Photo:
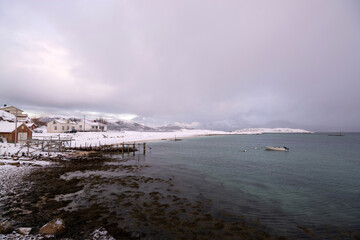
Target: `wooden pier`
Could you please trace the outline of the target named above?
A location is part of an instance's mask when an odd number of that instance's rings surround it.
[[[107,145],[100,145],[102,144],[92,146],[91,144],[89,145],[83,145],[71,147],[67,147],[66,149],[68,150],[83,151],[91,151],[109,153],[121,153],[123,156],[126,152],[128,154],[133,153],[135,156],[135,152],[140,152],[141,147],[142,148],[142,152],[145,156],[146,152],[146,144],[145,142],[143,143],[122,143]]]
[[[107,153],[120,153],[123,155],[127,153],[128,154],[138,152],[144,155],[146,154],[146,142],[121,143],[102,145],[100,141],[98,144],[89,144],[85,143],[84,145],[76,146],[76,141],[73,145],[73,138],[61,138],[59,134],[58,136],[44,137],[39,137],[35,139],[29,139],[21,145],[19,152],[26,147],[28,154],[38,151],[45,152],[64,152],[72,150],[75,151],[91,151]]]
[[[28,139],[22,143],[18,152],[19,153],[22,149],[26,148],[28,154],[34,152],[39,151],[51,153],[49,152],[65,152],[67,148],[71,146],[72,139],[70,138],[60,138],[60,136],[53,136],[51,137],[45,137],[33,139]]]

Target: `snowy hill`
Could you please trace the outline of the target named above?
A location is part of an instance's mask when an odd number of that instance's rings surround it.
[[[127,121],[118,120],[113,122],[111,121],[109,121],[107,122],[108,130],[117,131],[157,131],[157,129],[149,127],[145,125],[137,124],[139,123]]]
[[[246,135],[255,134],[274,133],[303,133],[301,134],[308,133],[312,133],[312,132],[305,130],[301,129],[283,128],[245,128],[247,129],[243,129],[237,130],[232,132],[232,134],[241,134]]]
[[[76,120],[81,121],[82,119],[71,116],[59,115],[44,115],[46,116],[42,116],[36,119],[39,121],[45,123],[47,123],[53,120],[68,119],[78,119]]]

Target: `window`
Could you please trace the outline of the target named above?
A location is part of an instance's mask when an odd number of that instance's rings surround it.
[[[72,130],[75,130],[75,128],[76,127],[72,126]]]
[[[92,129],[94,129],[94,126],[92,126]]]
[[[56,121],[53,121],[53,124],[56,124]]]
[[[82,125],[79,125],[79,128],[82,129]]]
[[[63,125],[62,128],[63,132],[65,129],[65,127]]]
[[[57,130],[57,126],[54,126],[54,130]]]

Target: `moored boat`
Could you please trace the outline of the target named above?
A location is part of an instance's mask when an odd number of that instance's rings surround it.
[[[285,147],[275,147],[267,146],[266,145],[265,150],[274,151],[289,151],[289,148]]]

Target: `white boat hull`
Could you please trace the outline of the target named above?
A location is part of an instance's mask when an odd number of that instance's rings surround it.
[[[289,150],[284,147],[274,147],[266,146],[265,149],[271,151],[286,151]]]

